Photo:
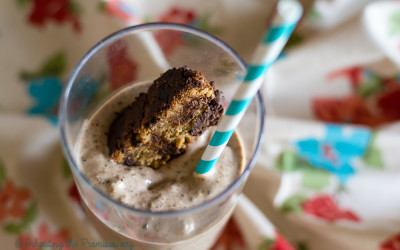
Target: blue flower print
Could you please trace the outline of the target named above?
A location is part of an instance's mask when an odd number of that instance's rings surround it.
[[[38,69],[32,70],[21,70],[19,73],[20,79],[26,83],[28,93],[34,101],[31,107],[27,109],[26,113],[33,115],[41,115],[48,119],[53,125],[57,125],[57,115],[59,100],[61,96],[63,87],[63,82],[61,77],[66,65],[66,57],[65,53],[61,51],[54,54],[49,57],[40,65]]]
[[[328,124],[326,127],[326,135],[324,139],[320,140],[313,138],[298,141],[296,144],[299,155],[307,159],[313,166],[326,169],[328,171],[336,175],[341,183],[344,184],[350,176],[355,174],[355,170],[350,162],[357,157],[361,157],[365,152],[368,147],[371,137],[371,133],[368,129],[360,128],[354,128],[344,132],[344,127],[341,126]]]
[[[57,77],[49,76],[30,80],[28,84],[28,90],[30,94],[34,99],[34,103],[32,107],[28,110],[28,114],[37,115],[43,115],[50,120],[52,124],[57,125],[57,112],[59,100],[62,92],[63,85],[61,80]]]

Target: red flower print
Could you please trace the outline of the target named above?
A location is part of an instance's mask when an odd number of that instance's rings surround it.
[[[166,55],[170,55],[176,48],[182,45],[184,45],[184,41],[181,32],[177,31],[160,30],[156,32],[154,36],[156,40],[160,46],[162,50]]]
[[[378,96],[377,101],[377,106],[382,110],[384,110],[387,115],[387,117],[389,117],[393,120],[395,120],[400,119],[400,84],[390,84],[391,86],[386,87],[384,91]]]
[[[315,98],[312,102],[312,106],[314,115],[320,120],[327,122],[334,122],[347,123],[362,124],[370,126],[376,126],[387,121],[382,117],[380,118],[373,115],[369,110],[365,102],[360,98],[356,96],[349,96],[342,98]]]
[[[16,188],[11,180],[7,180],[4,185],[0,191],[0,221],[2,221],[8,214],[14,217],[21,218],[25,215],[26,211],[24,204],[30,197],[30,194],[28,190],[23,188]]]
[[[359,217],[350,210],[343,210],[338,207],[335,200],[331,196],[327,195],[322,195],[313,198],[302,203],[300,203],[305,213],[310,214],[325,220],[329,222],[334,222],[341,219],[348,220],[356,222],[360,221]]]
[[[49,242],[47,241],[56,242],[64,242],[64,243],[68,240],[69,236],[68,232],[64,229],[60,230],[56,233],[51,233],[47,225],[43,223],[39,226],[38,233],[38,240],[41,242]]]
[[[378,76],[371,71],[355,66],[334,72],[328,75],[328,80],[343,76],[348,78],[352,87],[352,93],[346,97],[323,98],[313,98],[312,105],[313,112],[317,119],[327,122],[351,123],[365,125],[372,127],[376,127],[387,123],[395,121],[400,119],[400,83],[398,79],[394,78],[383,78]]]
[[[282,237],[276,230],[275,232],[275,237],[267,237],[262,243],[259,247],[258,249],[273,250],[295,250],[287,241],[284,237]]]
[[[38,247],[33,245],[28,244],[24,244],[27,242],[31,242],[33,244],[37,241],[37,244],[43,243],[52,244],[57,244],[62,243],[63,245],[63,249],[68,249],[70,250],[74,248],[69,247],[68,248],[66,243],[69,238],[69,236],[68,232],[64,229],[60,230],[56,233],[51,233],[48,227],[45,223],[42,223],[39,227],[37,237],[32,236],[27,234],[19,234],[18,238],[22,244],[20,249],[26,250],[37,249],[38,249]]]
[[[385,240],[380,246],[380,250],[400,250],[400,233],[397,234],[392,236]]]
[[[179,46],[184,44],[184,39],[183,41],[182,33],[177,31],[171,31],[168,30],[164,31],[159,31],[155,33],[155,37],[156,41],[160,44],[161,48],[166,55],[170,54]],[[191,23],[196,19],[194,10],[187,10],[180,8],[174,7],[164,14],[160,16],[159,21],[162,22],[169,22],[183,24],[189,24]]]
[[[180,8],[174,7],[164,14],[160,16],[159,21],[162,22],[168,22],[184,24],[190,24],[195,19],[195,15],[193,10],[187,10]]]
[[[19,242],[20,240],[21,245],[19,249],[24,250],[37,250],[38,248],[34,246],[29,244],[24,244],[27,242],[33,242],[35,241],[34,237],[31,236],[27,234],[20,234],[18,237]]]
[[[338,157],[335,151],[332,147],[332,145],[327,144],[323,144],[325,145],[322,145],[322,149],[324,158],[325,158],[329,160],[334,164],[337,163],[338,159]]]
[[[366,102],[357,96],[350,96],[342,98],[315,98],[312,102],[312,106],[313,112],[317,119],[325,122],[342,123],[348,123],[364,125],[375,127],[400,119],[400,113],[399,104],[397,104],[397,110],[390,111],[391,107],[389,110],[384,109],[389,103],[393,103],[399,102],[399,100],[390,98],[396,96],[397,93],[393,94],[383,95],[378,99],[378,110],[383,111],[379,113],[370,111],[370,109]]]
[[[241,232],[238,227],[233,218],[231,218],[228,222],[224,230],[220,236],[217,241],[211,249],[211,250],[222,249],[236,249],[239,247],[241,249],[245,247],[245,243]]]
[[[108,15],[117,17],[126,22],[130,21],[134,23],[142,23],[142,21],[140,17],[138,17],[134,10],[127,4],[120,0],[109,0],[101,3],[104,4],[104,9],[105,11]]]
[[[75,201],[79,204],[81,203],[81,198],[79,194],[79,192],[75,183],[73,182],[72,182],[68,190],[68,195]]]
[[[289,244],[285,238],[281,236],[278,232],[275,232],[276,236],[276,238],[274,244],[266,250],[295,250],[295,248],[294,248]]]
[[[48,21],[52,20],[59,24],[71,22],[75,31],[81,31],[81,24],[75,12],[77,11],[77,7],[76,3],[71,0],[33,0],[33,7],[29,16],[29,22],[33,24],[33,25],[42,26]]]
[[[110,87],[114,90],[134,81],[137,77],[138,64],[134,60],[128,56],[128,50],[126,42],[122,41],[123,40],[119,40],[110,45],[108,49],[107,54],[108,63],[110,71]]]
[[[353,88],[356,88],[362,81],[362,68],[358,66],[354,66],[356,67],[352,67],[348,68],[333,72],[327,76],[328,80],[331,80],[338,77],[343,76],[348,77],[350,81]]]

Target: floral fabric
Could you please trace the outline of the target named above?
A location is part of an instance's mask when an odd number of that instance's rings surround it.
[[[267,109],[265,136],[263,147],[234,215],[213,249],[325,250],[336,249],[368,249],[387,250],[400,249],[400,127],[400,4],[399,0],[387,1],[355,0],[312,1],[302,0],[306,13],[278,60],[269,71],[262,89]],[[72,70],[86,52],[97,42],[109,34],[127,26],[148,22],[172,22],[190,25],[208,32],[222,39],[248,62],[273,10],[274,1],[224,1],[179,0],[157,1],[100,0],[92,1],[62,0],[8,0],[0,2],[0,249],[49,249],[93,249],[88,242],[101,241],[86,220],[79,195],[59,144],[57,111],[62,90]],[[106,59],[110,74],[109,92],[135,80],[140,72],[140,62],[121,48],[120,55],[107,54]],[[155,39],[165,54],[173,53],[186,37],[157,33]],[[111,45],[122,48],[126,46],[121,41]]]

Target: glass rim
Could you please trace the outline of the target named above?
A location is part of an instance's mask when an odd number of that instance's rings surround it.
[[[61,98],[58,119],[59,117],[59,127],[61,138],[61,142],[64,154],[72,171],[105,200],[118,207],[140,215],[160,217],[170,217],[195,212],[211,206],[225,198],[245,179],[254,165],[255,161],[260,149],[264,131],[264,117],[265,111],[263,99],[259,90],[254,99],[256,100],[258,115],[260,119],[258,138],[256,138],[256,146],[253,153],[246,164],[243,173],[236,179],[222,192],[213,198],[195,206],[184,209],[167,211],[155,212],[137,209],[123,204],[111,198],[96,188],[79,168],[68,145],[69,145],[66,133],[66,114],[69,95],[73,84],[80,71],[89,59],[101,48],[105,45],[110,43],[114,40],[130,33],[148,30],[167,29],[190,33],[203,38],[217,45],[234,58],[245,71],[247,67],[243,59],[228,45],[217,37],[197,28],[182,24],[163,22],[152,22],[128,27],[117,31],[107,36],[95,44],[82,58],[75,67],[68,79]]]

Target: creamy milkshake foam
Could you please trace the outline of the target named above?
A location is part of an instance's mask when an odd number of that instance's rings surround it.
[[[162,211],[179,210],[198,205],[216,196],[228,187],[235,179],[239,177],[243,169],[245,160],[244,153],[238,135],[234,134],[214,168],[213,173],[204,177],[193,175],[194,170],[204,150],[212,135],[212,130],[207,131],[195,141],[191,143],[183,155],[170,161],[159,169],[142,166],[129,167],[115,162],[110,159],[107,143],[107,133],[111,123],[115,118],[115,113],[132,103],[138,94],[147,91],[149,83],[143,82],[134,84],[121,90],[98,109],[90,119],[85,122],[77,146],[78,164],[82,171],[86,175],[93,185],[110,197],[126,205],[137,209],[157,212]]]

